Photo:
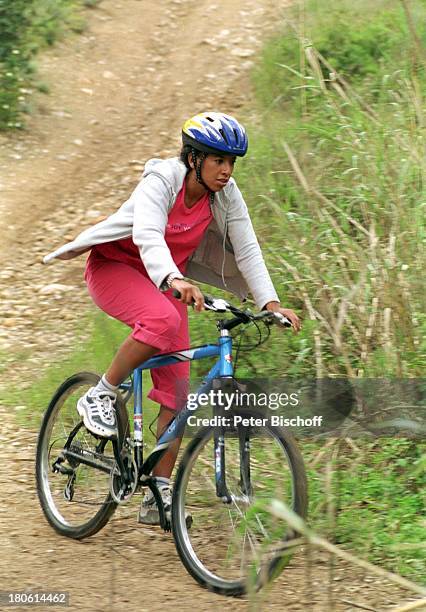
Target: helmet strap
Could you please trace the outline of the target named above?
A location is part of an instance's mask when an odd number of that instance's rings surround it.
[[[191,155],[194,166],[196,177],[197,182],[201,184],[209,193],[210,205],[212,205],[214,200],[214,192],[212,192],[202,178],[202,165],[204,160],[207,156],[207,153],[201,152],[198,156],[196,148],[191,148]]]

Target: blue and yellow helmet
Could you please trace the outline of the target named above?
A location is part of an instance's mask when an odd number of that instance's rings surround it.
[[[228,155],[241,157],[246,154],[248,147],[248,141],[246,132],[243,126],[233,117],[222,113],[212,112],[205,112],[196,115],[186,121],[183,126],[182,131],[182,140],[184,145],[189,145],[196,149],[206,153],[220,153]]]

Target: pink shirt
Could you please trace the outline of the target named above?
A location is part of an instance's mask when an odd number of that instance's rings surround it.
[[[209,201],[209,194],[207,193],[190,208],[185,205],[185,198],[186,182],[184,181],[183,186],[169,215],[165,231],[165,239],[175,264],[184,275],[188,260],[199,245],[208,226],[212,219],[212,214]],[[125,263],[140,270],[144,275],[148,275],[140,257],[139,250],[130,237],[120,240],[97,245],[92,248],[92,254]]]

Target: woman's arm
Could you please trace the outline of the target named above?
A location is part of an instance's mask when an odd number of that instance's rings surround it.
[[[258,307],[262,309],[266,303],[279,300],[266,266],[263,257],[248,211],[247,206],[234,180],[229,189],[229,207],[227,213],[227,230],[234,252],[236,263],[248,286]]]
[[[132,234],[134,243],[138,246],[141,259],[151,279],[157,287],[161,287],[170,273],[181,274],[175,263],[165,240],[165,234],[171,193],[163,180],[155,175],[150,175],[143,180],[130,197],[134,200],[133,230]]]
[[[290,309],[282,308],[263,258],[262,254],[249,214],[247,206],[237,185],[233,182],[231,196],[231,204],[228,214],[228,232],[234,251],[236,262],[247,283],[256,303],[260,309],[264,309],[281,312],[284,316],[288,317],[296,331],[300,331],[300,321],[296,314]]]
[[[272,302],[267,303],[263,309],[273,312],[278,312],[280,313],[291,321],[293,329],[298,332],[301,328],[301,323],[298,317],[294,311],[286,308],[282,308],[279,302],[272,301]]]

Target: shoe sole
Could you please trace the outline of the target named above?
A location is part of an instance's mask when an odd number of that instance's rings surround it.
[[[139,512],[138,523],[142,524],[151,525],[160,525],[159,514],[158,510],[154,509],[149,509],[145,515],[141,515]]]
[[[144,524],[152,526],[160,526],[159,514],[157,510],[149,511],[144,517],[139,514],[138,521],[139,524]],[[190,529],[193,523],[192,515],[186,515],[186,525],[187,529]],[[169,516],[165,516],[170,523],[171,517],[169,511]]]
[[[90,423],[85,410],[84,407],[80,406],[80,400],[77,404],[77,410],[79,414],[82,418],[84,425],[89,432],[94,435],[103,438],[112,439],[116,439],[117,435],[116,433],[104,433],[95,429]]]

